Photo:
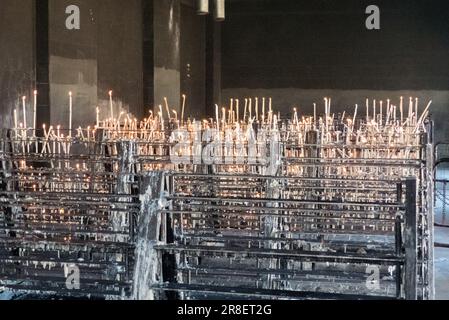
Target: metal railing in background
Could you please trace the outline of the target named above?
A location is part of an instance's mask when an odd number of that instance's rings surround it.
[[[449,143],[444,142],[436,144],[435,149],[435,210],[437,213],[441,213],[443,219],[445,218],[448,211],[449,201],[449,174],[446,179],[444,172],[445,172],[444,164],[449,164]],[[443,225],[440,222],[439,225]]]

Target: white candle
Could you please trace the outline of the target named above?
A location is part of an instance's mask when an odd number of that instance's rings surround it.
[[[169,106],[168,101],[169,100],[165,97],[164,96],[164,100],[166,111],[168,115],[168,119],[171,120],[171,115]]]
[[[72,125],[73,107],[73,101],[72,92],[69,92],[69,137],[73,136],[72,135],[71,130],[72,132]]]
[[[248,99],[245,98],[244,114],[244,116],[243,121],[246,122],[247,111],[248,103]]]
[[[219,121],[220,123],[219,118],[219,107],[216,103],[215,108],[216,106],[216,114],[217,130],[219,131],[220,126]]]
[[[316,130],[317,124],[317,107],[316,103],[313,104],[314,110],[314,124]]]
[[[356,120],[358,110],[358,106],[356,103],[355,108],[355,110],[352,123],[352,128],[353,130],[356,122]]]
[[[24,95],[22,98],[23,115],[23,121],[24,127],[26,130],[27,126],[26,109],[26,98]]]
[[[418,112],[418,108],[419,100],[417,97],[415,100],[415,110],[416,120],[418,123],[418,116],[419,118]]]
[[[366,122],[368,125],[369,119],[369,99],[366,99]]]
[[[57,132],[58,148],[58,154],[61,154],[61,138],[60,129],[60,125],[58,125],[57,128]]]
[[[36,136],[37,122],[37,94],[38,94],[37,90],[34,90],[34,100],[33,107],[34,105],[33,114],[34,117],[33,120],[34,137]]]
[[[236,99],[236,110],[237,118],[237,122],[238,124],[240,120],[239,109],[239,99]]]
[[[265,109],[266,99],[267,98],[263,97],[262,102],[262,122],[266,121],[265,120]]]
[[[230,103],[229,120],[228,118],[229,123],[232,123],[233,122],[234,108],[234,100],[235,99],[231,98]]]
[[[250,98],[249,101],[249,116],[251,122],[252,119],[252,98]]]
[[[258,98],[255,98],[255,110],[256,118],[256,122],[259,121],[259,103]]]
[[[185,110],[186,100],[186,96],[184,93],[182,96],[183,100],[182,105],[181,122],[181,125],[183,125],[184,121]]]
[[[99,115],[100,111],[98,105],[96,108],[96,125],[98,129],[99,127],[99,121],[100,123],[99,119]]]
[[[175,117],[175,122],[178,122],[178,115],[177,111],[173,109],[172,111]],[[136,124],[137,126],[137,123]]]
[[[382,126],[383,120],[383,102],[381,99],[380,104],[380,123]]]
[[[111,91],[113,90],[109,91],[110,105],[110,116],[113,122],[114,117],[113,102],[113,96],[112,98],[113,91]]]

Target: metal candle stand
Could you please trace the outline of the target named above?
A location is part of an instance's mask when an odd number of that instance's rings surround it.
[[[48,132],[22,136],[14,130],[5,131],[0,142],[1,177],[0,244],[0,279],[9,289],[58,295],[146,299],[256,298],[355,299],[372,298],[433,299],[433,147],[431,123],[427,123],[426,130],[410,130],[390,136],[361,128],[356,137],[354,124],[347,136],[337,134],[337,124],[321,124],[320,128],[304,127],[274,118],[275,126],[269,123],[268,130],[279,135],[278,149],[271,159],[277,163],[275,171],[261,163],[177,164],[170,161],[176,142],[172,133],[177,124],[164,124],[164,130],[141,129],[97,128],[94,133],[82,129],[64,136],[59,133],[53,138]],[[80,290],[68,289],[64,268],[74,265],[80,269]],[[215,145],[220,154],[227,154],[229,146],[222,136]],[[191,146],[186,148],[188,157],[195,158]],[[368,140],[360,144],[362,134]],[[265,152],[274,152],[268,145]]]

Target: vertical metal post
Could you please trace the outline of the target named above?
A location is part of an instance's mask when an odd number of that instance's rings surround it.
[[[428,277],[427,275],[428,287],[428,299],[433,300],[435,297],[435,280],[434,276],[435,272],[434,267],[434,203],[433,199],[435,198],[435,172],[434,165],[435,161],[434,136],[434,125],[433,121],[429,121],[427,130],[428,134],[427,149],[427,157],[426,161],[427,171],[427,201],[428,207],[427,218],[428,246],[427,269]]]
[[[397,256],[401,256],[403,252],[402,229],[402,224],[403,220],[401,215],[397,214],[395,222],[395,252]],[[396,296],[398,299],[401,298],[402,292],[402,267],[400,263],[396,263]],[[402,200],[403,196],[403,192],[402,183],[397,183],[397,205],[399,206],[403,204]]]
[[[417,210],[417,181],[415,177],[406,179],[406,200],[405,207],[406,205],[405,219],[405,255],[404,278],[404,287],[406,300],[417,300]]]

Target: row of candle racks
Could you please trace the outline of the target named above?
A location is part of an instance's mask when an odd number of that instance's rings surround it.
[[[288,117],[275,112],[271,98],[231,99],[229,107],[221,109],[217,106],[214,118],[199,120],[185,117],[186,96],[178,113],[166,101],[140,121],[125,112],[115,113],[110,91],[110,115],[102,120],[97,108],[96,123],[84,128],[72,128],[73,101],[71,93],[69,127],[66,131],[59,125],[28,128],[26,119],[19,125],[15,110],[15,127],[4,132],[0,142],[3,182],[0,239],[0,257],[5,263],[0,269],[2,278],[19,280],[17,264],[20,260],[23,274],[36,290],[46,283],[48,291],[59,291],[65,279],[48,284],[51,266],[58,272],[70,262],[82,265],[91,285],[87,290],[100,294],[94,284],[101,278],[105,295],[128,295],[139,262],[134,248],[139,236],[139,217],[143,211],[138,197],[143,191],[139,177],[156,172],[164,173],[165,193],[170,205],[160,210],[162,217],[170,217],[174,240],[159,249],[182,257],[175,269],[179,279],[178,286],[155,288],[156,292],[177,291],[185,298],[201,297],[201,285],[215,287],[222,279],[251,296],[251,290],[286,291],[348,292],[360,289],[362,266],[369,265],[369,254],[392,254],[398,229],[396,218],[403,215],[402,197],[398,200],[397,184],[407,177],[416,177],[421,191],[430,182],[428,161],[430,128],[428,118],[431,102],[419,111],[419,100],[399,98],[399,102],[367,100],[365,108],[356,105],[349,113],[338,114],[332,113],[332,99],[324,98],[324,113],[315,104],[312,116],[301,116],[296,108]],[[309,260],[283,259],[276,251],[332,252],[366,255],[368,259],[350,268],[347,259]],[[387,284],[365,294],[401,297],[396,278],[401,276],[396,263],[380,267]],[[419,271],[421,280],[420,297],[427,298],[431,289],[426,284],[430,246],[428,236],[422,236],[419,245],[422,252]],[[420,233],[429,235],[427,193],[419,191]],[[352,286],[334,285],[343,279],[358,282]],[[247,265],[237,257],[243,252],[248,256]],[[14,249],[19,249],[19,258],[6,254]],[[254,254],[252,250],[270,253],[267,257]],[[257,279],[244,280],[252,272]],[[354,272],[354,277],[348,276],[345,271]],[[218,287],[216,295],[223,294]],[[219,248],[228,250],[225,255]]]

